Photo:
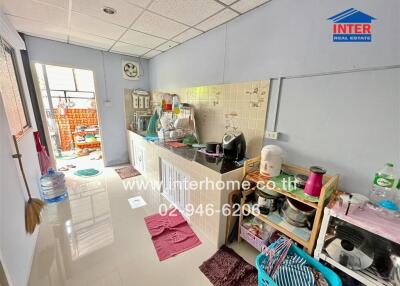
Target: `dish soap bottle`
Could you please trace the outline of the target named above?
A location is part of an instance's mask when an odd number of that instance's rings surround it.
[[[395,181],[393,167],[395,166],[391,163],[386,163],[383,169],[379,170],[375,175],[373,182],[372,190],[370,196],[371,202],[379,206],[393,211],[397,210],[397,206],[395,202],[395,196],[393,188]]]

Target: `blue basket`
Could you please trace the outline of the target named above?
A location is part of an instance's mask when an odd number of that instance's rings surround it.
[[[338,275],[330,269],[326,267],[313,258],[294,244],[292,244],[289,250],[289,253],[294,253],[305,259],[308,265],[312,266],[315,269],[321,273],[329,284],[329,286],[341,286],[342,283]],[[279,286],[272,279],[265,271],[265,267],[268,261],[268,257],[263,253],[262,253],[257,256],[256,261],[256,266],[258,270],[258,286]],[[267,248],[271,249],[275,247],[274,243]]]

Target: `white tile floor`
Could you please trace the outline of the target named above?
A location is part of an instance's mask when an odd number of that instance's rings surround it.
[[[61,203],[47,205],[44,214],[44,221],[41,226],[32,267],[29,285],[34,286],[89,286],[152,285],[188,285],[192,286],[201,285],[212,285],[198,268],[200,264],[214,254],[217,249],[198,231],[194,228],[202,242],[201,245],[163,262],[159,261],[144,222],[143,217],[158,212],[158,207],[163,199],[159,194],[152,191],[124,191],[122,181],[112,168],[104,168],[102,174],[96,177],[84,179],[74,176],[71,171],[67,172],[67,183],[69,187],[69,199]],[[245,243],[231,246],[248,261],[253,264],[257,252]],[[148,204],[144,207],[132,210],[127,200],[140,194]],[[126,180],[142,180],[141,176]]]

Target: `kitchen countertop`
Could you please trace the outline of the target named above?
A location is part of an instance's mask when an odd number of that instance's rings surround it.
[[[240,168],[243,167],[243,162],[239,163],[235,161],[223,158],[219,158],[213,157],[197,151],[199,149],[188,146],[186,147],[175,148],[168,145],[162,141],[156,141],[153,143],[160,147],[168,150],[177,155],[190,161],[196,162],[217,172],[221,174],[227,173]],[[145,138],[145,134],[130,130],[131,131]]]
[[[197,151],[197,148],[189,147],[185,147],[175,148],[168,145],[164,142],[155,142],[155,144],[174,153],[175,154],[188,160],[196,162],[217,172],[223,174],[237,169],[242,167],[244,163],[238,163],[235,161],[223,158],[219,158],[213,157]]]

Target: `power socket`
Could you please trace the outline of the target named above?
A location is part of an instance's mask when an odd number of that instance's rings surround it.
[[[277,140],[279,135],[279,132],[273,131],[266,131],[266,135],[265,133],[266,138],[274,140]]]

